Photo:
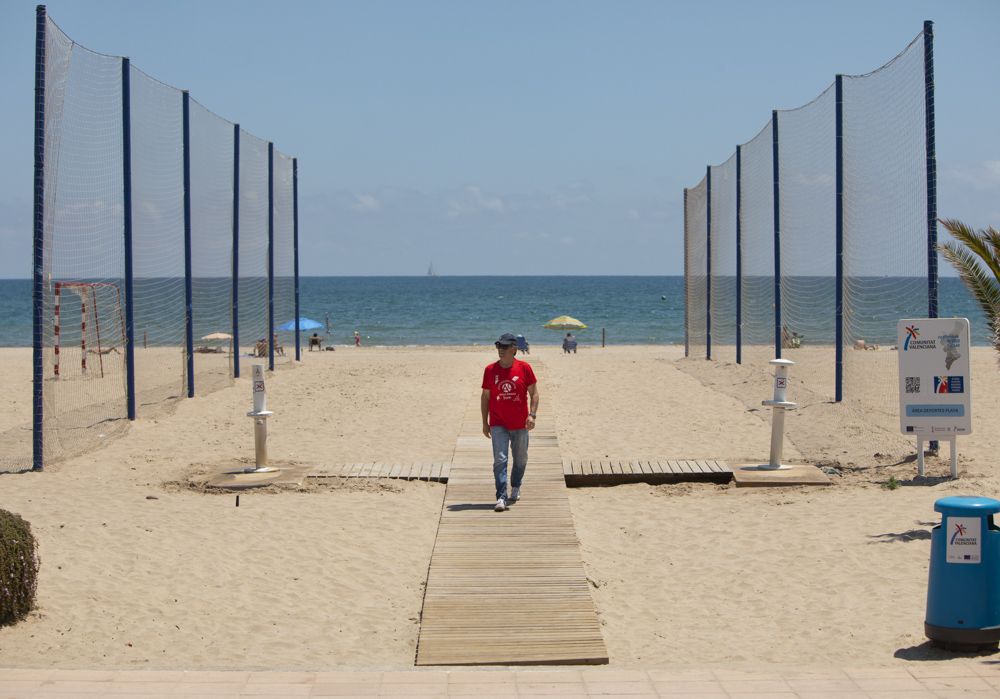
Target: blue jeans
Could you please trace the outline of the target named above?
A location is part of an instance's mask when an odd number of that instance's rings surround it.
[[[497,498],[508,498],[507,487],[508,476],[507,471],[509,454],[513,454],[513,467],[511,473],[511,486],[520,488],[526,467],[529,439],[528,429],[510,430],[500,426],[491,426],[490,431],[491,435],[494,461],[493,466]]]

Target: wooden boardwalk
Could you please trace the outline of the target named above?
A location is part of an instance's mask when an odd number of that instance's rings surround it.
[[[316,467],[307,476],[311,478],[331,478],[335,477],[354,478],[387,478],[405,480],[421,480],[435,482],[447,482],[451,466],[450,463],[417,462],[407,463],[377,462],[366,462],[362,463],[347,463]]]
[[[554,664],[608,663],[608,656],[585,575],[568,500],[554,424],[544,392],[537,427],[531,432],[528,464],[523,487],[523,500],[502,513],[493,512],[494,490],[490,441],[482,435],[478,389],[467,410],[448,479],[445,500],[427,579],[416,657],[416,665]]]
[[[689,482],[704,482],[727,483],[733,479],[733,471],[724,461],[712,460],[655,460],[592,459],[563,461],[563,472],[567,486],[580,487],[643,482],[653,484]]]
[[[656,459],[638,460],[610,459],[562,460],[562,472],[566,486],[574,487],[600,486],[642,482],[653,484],[688,482],[708,482],[727,483],[733,480],[733,471],[726,462],[717,460],[676,460]],[[405,480],[418,480],[447,483],[451,472],[452,463],[434,462],[395,463],[391,462],[365,462],[318,466],[308,473],[308,478],[379,478]],[[478,435],[470,438],[467,443],[477,455],[488,443],[485,438]],[[532,434],[532,445],[544,446],[546,436],[537,427]],[[489,459],[488,450],[483,458]]]

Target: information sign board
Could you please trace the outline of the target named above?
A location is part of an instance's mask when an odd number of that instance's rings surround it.
[[[966,318],[918,318],[901,320],[897,323],[900,412],[900,427],[903,434],[931,440],[971,434],[970,328]]]

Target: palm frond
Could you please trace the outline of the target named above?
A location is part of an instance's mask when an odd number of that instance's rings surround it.
[[[953,243],[946,243],[938,247],[947,261],[951,263],[958,273],[961,279],[983,310],[986,317],[991,320],[991,326],[996,317],[1000,312],[1000,284],[996,276],[991,276],[981,265],[977,256],[971,250]]]
[[[995,257],[1000,258],[1000,231],[992,227],[988,227],[983,232],[986,239],[992,250]]]
[[[957,271],[961,279],[982,309],[987,320],[994,349],[1000,352],[1000,231],[992,227],[977,231],[956,219],[938,219],[955,240],[938,246],[942,255]]]
[[[996,279],[1000,279],[1000,233],[993,228],[977,231],[962,222],[955,219],[941,219],[940,222],[952,236],[955,240],[961,243],[977,256],[986,266]]]
[[[997,350],[1000,354],[1000,315],[993,317],[992,330],[993,328],[992,339],[992,344],[995,350]],[[1000,361],[1000,357],[998,357],[998,361]]]

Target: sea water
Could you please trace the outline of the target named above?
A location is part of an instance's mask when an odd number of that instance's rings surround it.
[[[317,332],[326,337],[327,318],[331,326],[327,342],[351,343],[356,329],[365,345],[457,345],[490,344],[504,331],[524,335],[530,343],[558,344],[565,332],[542,327],[555,316],[571,315],[589,326],[575,333],[582,344],[601,343],[603,330],[607,344],[683,344],[685,339],[684,316],[684,278],[677,276],[570,276],[476,277],[441,276],[437,277],[301,277],[300,282],[300,314],[324,324]],[[0,280],[0,346],[30,346],[32,341],[31,280]],[[939,292],[939,315],[968,317],[972,324],[974,344],[990,344],[983,314],[958,278],[941,277]],[[892,344],[898,311],[889,292],[899,280],[886,280],[886,301],[878,318],[853,318],[853,327],[861,327],[867,341]],[[165,314],[136,318],[136,338],[146,337],[150,344],[161,344],[169,327],[174,335],[184,321]],[[807,344],[832,344],[835,335],[832,312],[815,321],[805,334]],[[230,328],[205,326],[196,319],[196,336]],[[833,308],[834,279],[825,277],[820,288],[829,287],[829,308]],[[136,279],[137,294],[145,284],[156,285],[158,280]],[[277,326],[293,317],[275,319]],[[183,308],[182,298],[170,307]],[[173,284],[180,294],[183,285]],[[194,280],[196,299],[199,284]]]

